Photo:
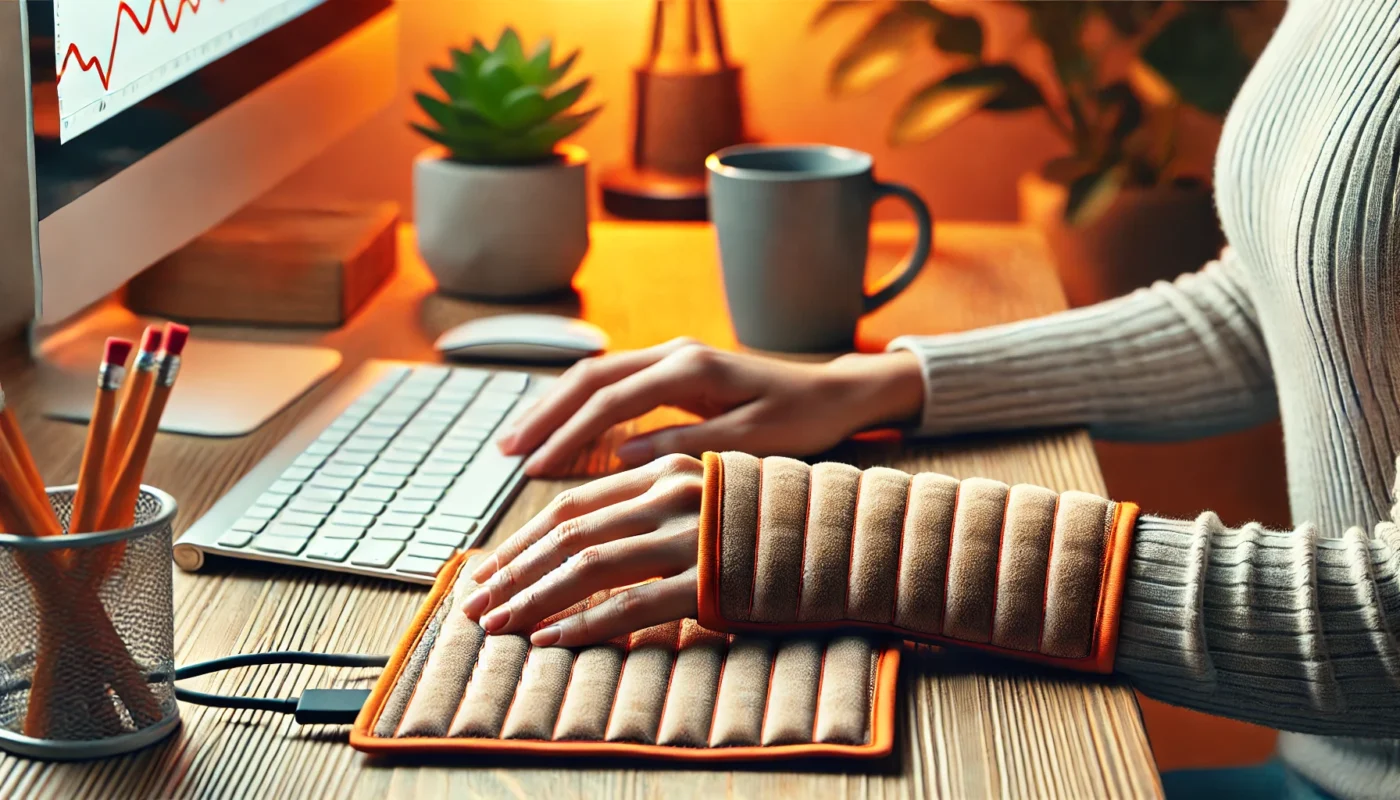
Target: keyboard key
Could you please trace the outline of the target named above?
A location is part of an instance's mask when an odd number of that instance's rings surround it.
[[[264,533],[281,537],[307,539],[316,531],[315,526],[306,526],[283,522],[273,522],[265,529]]]
[[[297,498],[298,500],[305,499],[332,503],[336,503],[343,499],[345,493],[344,490],[313,487],[307,487],[301,491]]]
[[[361,527],[338,524],[328,524],[319,529],[319,535],[323,537],[354,540],[360,539],[365,536],[365,529]]]
[[[410,382],[426,382],[436,386],[447,379],[458,370],[451,367],[429,364],[413,366],[412,373],[408,378]]]
[[[329,466],[336,467],[343,465],[349,465],[361,467],[365,467],[374,462],[377,457],[377,450],[368,452],[352,451],[339,452],[333,458]]]
[[[405,556],[411,556],[442,561],[452,557],[455,553],[452,547],[437,545],[415,540],[407,545],[404,552]]]
[[[266,492],[255,501],[255,505],[275,509],[280,509],[288,502],[288,496],[284,494]]]
[[[419,487],[426,487],[444,489],[451,487],[456,481],[455,477],[444,475],[423,475],[413,477],[413,485]]]
[[[389,507],[389,511],[397,513],[424,515],[431,513],[434,508],[434,503],[430,501],[406,499],[401,499],[392,503]]]
[[[368,538],[404,542],[414,538],[414,529],[392,525],[378,524],[368,530]]]
[[[323,517],[330,514],[336,507],[334,503],[306,498],[299,496],[292,500],[288,507],[290,510],[317,515]]]
[[[405,477],[413,475],[416,469],[414,465],[397,462],[387,461],[377,461],[371,470],[371,474]]]
[[[320,526],[325,519],[325,515],[317,513],[310,513],[291,510],[284,510],[277,518],[277,522],[308,527],[313,529]]]
[[[433,452],[434,458],[456,461],[463,464],[470,460],[480,449],[476,446],[463,446],[455,444],[449,444],[444,440]]]
[[[341,444],[350,435],[348,431],[327,429],[320,434],[315,441],[321,443],[335,445]]]
[[[465,462],[452,461],[441,459],[431,459],[426,461],[417,469],[416,474],[425,476],[442,475],[454,477],[460,474],[465,467]]]
[[[524,392],[528,385],[529,377],[528,373],[514,372],[498,372],[491,377],[485,387],[485,391],[497,391],[518,394]]]
[[[379,521],[385,524],[413,528],[421,526],[424,521],[424,514],[415,514],[387,512],[379,516]]]
[[[250,533],[259,533],[267,523],[265,520],[247,517],[245,516],[234,523],[231,527],[232,530]]]
[[[245,518],[261,520],[270,520],[278,514],[278,509],[265,506],[252,505],[244,513]]]
[[[380,488],[399,489],[403,487],[407,482],[407,478],[399,475],[390,475],[381,473],[371,472],[360,481],[360,485]]]
[[[307,543],[306,539],[295,538],[265,534],[261,534],[253,539],[252,548],[265,552],[288,555],[296,555],[304,549]]]
[[[427,518],[426,527],[465,535],[469,535],[476,529],[477,521],[470,519],[439,513]]]
[[[443,499],[439,509],[445,512],[478,519],[483,517],[496,497],[511,480],[523,457],[502,455],[496,447],[486,447],[470,465]]]
[[[326,521],[331,524],[344,525],[366,528],[374,524],[375,518],[371,515],[359,513],[343,511],[337,511]]]
[[[465,534],[429,528],[423,528],[416,532],[412,541],[435,545],[439,545],[456,549],[464,545],[466,538]]]
[[[230,530],[221,536],[217,543],[220,547],[235,548],[244,548],[253,538],[253,534],[245,531]]]
[[[330,538],[318,538],[311,542],[305,553],[307,558],[336,562],[343,562],[358,544],[353,540]]]
[[[376,501],[358,500],[346,500],[340,504],[339,509],[342,511],[373,516],[377,515],[384,511],[385,507],[385,503]]]
[[[325,461],[325,456],[312,455],[303,453],[293,461],[293,466],[311,469],[319,468]]]
[[[400,463],[415,466],[422,462],[426,455],[426,452],[420,451],[416,452],[411,450],[406,450],[400,447],[390,447],[380,455],[379,460],[386,463]]]
[[[406,554],[395,563],[394,569],[403,573],[435,576],[444,562],[443,560],[426,558]]]
[[[350,564],[358,566],[380,568],[388,567],[398,555],[403,546],[402,542],[382,540],[368,539],[359,543],[350,558]]]
[[[429,487],[416,484],[412,484],[397,493],[398,499],[421,501],[426,501],[434,503],[445,493],[446,489]]]
[[[344,491],[349,489],[355,486],[355,477],[345,477],[322,474],[318,474],[308,483],[312,487]]]
[[[265,492],[270,493],[288,495],[296,494],[300,488],[301,481],[278,480],[270,487]]]
[[[329,455],[335,452],[338,447],[334,444],[326,443],[318,441],[314,441],[304,449],[304,453],[312,455]]]
[[[396,493],[394,490],[386,488],[370,486],[358,486],[349,493],[349,499],[385,503],[395,498]]]
[[[281,475],[281,479],[299,484],[310,478],[315,470],[309,468],[293,466],[285,470]]]
[[[388,442],[389,438],[369,437],[358,435],[347,440],[341,447],[341,453],[365,453],[376,454],[383,450]]]
[[[320,475],[353,479],[358,478],[364,473],[365,469],[363,465],[346,464],[342,462],[329,464],[319,470],[317,474]]]

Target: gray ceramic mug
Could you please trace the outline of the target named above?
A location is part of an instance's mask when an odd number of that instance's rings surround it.
[[[710,216],[717,232],[724,285],[730,314],[739,342],[752,348],[788,352],[828,352],[853,348],[858,319],[888,302],[911,284],[928,258],[932,245],[933,221],[926,205],[915,192],[904,186],[874,180],[872,155],[847,148],[821,145],[741,145],[720,150],[707,158]],[[901,198],[910,205],[918,225],[917,240],[907,261],[890,272],[873,294],[866,294],[864,283],[872,205],[889,194]]]

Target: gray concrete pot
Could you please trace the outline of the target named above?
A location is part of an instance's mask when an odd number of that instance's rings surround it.
[[[1063,219],[1067,189],[1033,172],[1024,174],[1018,184],[1021,219],[1041,230],[1053,255],[1070,305],[1076,307],[1095,303],[1198,269],[1218,255],[1223,243],[1210,189],[1202,184],[1169,184],[1148,188],[1125,188],[1105,213],[1085,226],[1068,226]]]
[[[568,288],[588,249],[587,154],[580,146],[561,145],[559,160],[541,164],[504,166],[469,164],[448,160],[444,148],[429,148],[414,161],[414,211],[419,252],[443,293],[490,299],[509,299],[549,294]]]

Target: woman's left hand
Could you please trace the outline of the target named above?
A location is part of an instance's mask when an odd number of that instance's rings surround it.
[[[660,578],[628,589],[594,607],[557,620],[530,636],[535,646],[574,646],[599,642],[646,627],[696,615],[698,525],[703,487],[703,468],[699,459],[672,454],[630,471],[607,477],[559,494],[553,502],[494,551],[477,568],[471,577],[482,585],[465,603],[465,612],[492,634],[524,631],[600,591]]]

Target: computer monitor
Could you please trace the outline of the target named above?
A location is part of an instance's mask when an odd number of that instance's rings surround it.
[[[20,214],[29,219],[35,349],[52,364],[91,366],[97,340],[112,333],[112,319],[71,332],[83,313],[136,275],[264,193],[387,104],[395,92],[397,19],[392,0],[25,0],[0,11],[0,53],[15,39],[28,50],[24,61],[0,58],[0,119],[22,90],[30,134],[21,149],[0,130],[0,163],[28,163],[28,204],[0,199],[0,230],[15,230]],[[201,386],[193,352],[171,407],[169,428],[200,433],[237,433],[251,424],[250,414],[269,416],[306,389],[339,362],[335,354],[301,348],[281,350],[271,362],[297,368],[274,370],[258,383],[269,390],[220,410],[207,405],[224,392]],[[0,259],[0,287],[24,285],[13,255]],[[255,363],[268,361],[268,354],[218,354]],[[82,414],[84,402],[66,411]]]

